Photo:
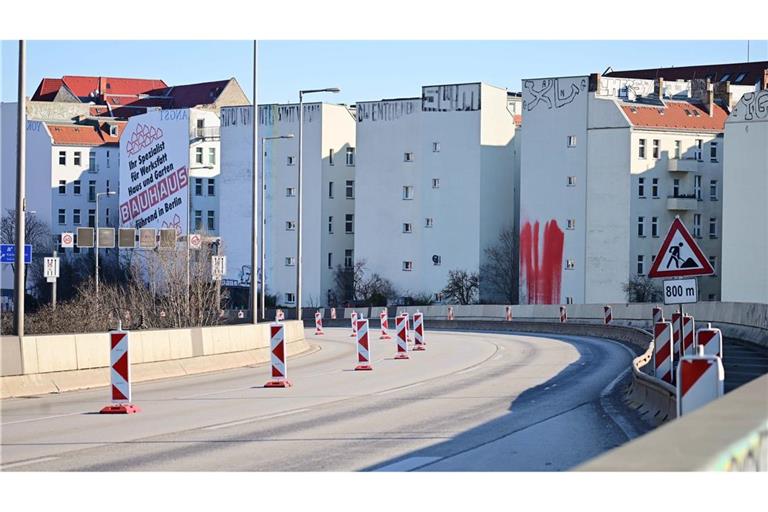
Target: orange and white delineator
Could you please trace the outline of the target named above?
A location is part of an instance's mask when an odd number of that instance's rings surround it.
[[[271,375],[272,379],[266,383],[264,387],[271,388],[280,388],[291,387],[292,383],[287,378],[287,366],[284,335],[285,333],[285,324],[275,322],[270,325],[271,371]]]
[[[565,306],[560,306],[560,321],[561,323],[565,323],[567,320],[567,310]]]
[[[702,406],[722,396],[724,392],[724,370],[721,359],[716,356],[703,355],[701,348],[698,355],[682,357],[677,370],[677,384],[676,388],[677,406],[677,414],[678,418],[692,412]]]
[[[713,328],[708,323],[706,328],[702,328],[697,331],[697,347],[703,347],[704,355],[715,356],[723,358],[723,345],[721,329]]]
[[[334,307],[333,306],[330,310],[330,317],[333,321],[334,320],[337,318],[336,315],[336,308]]]
[[[414,330],[414,341],[415,345],[413,349],[415,351],[422,351],[426,350],[425,346],[426,344],[424,336],[424,320],[423,313],[417,311],[413,316]]]
[[[117,330],[109,332],[110,346],[110,369],[111,395],[112,405],[104,407],[99,412],[103,414],[130,414],[140,412],[139,408],[131,403],[131,374],[129,348],[129,333],[118,326]]]
[[[350,337],[356,337],[357,331],[357,325],[358,315],[356,311],[352,311],[350,318],[351,320],[352,333],[351,333]]]
[[[664,321],[663,310],[661,307],[655,306],[652,310],[652,318],[653,324],[659,323]]]
[[[511,321],[512,319],[512,311],[511,306],[505,306],[505,321]]]
[[[407,339],[408,335],[408,320],[406,316],[401,315],[396,318],[396,329],[397,351],[396,359],[409,359]]]
[[[687,314],[683,316],[682,337],[681,350],[680,357],[696,355],[697,352],[695,348],[695,322],[693,317]]]
[[[324,335],[323,327],[322,322],[322,314],[319,310],[315,314],[315,323],[316,329],[314,334],[317,335]]]
[[[381,332],[379,338],[385,340],[391,339],[391,336],[387,334],[388,324],[388,315],[387,310],[385,307],[380,313],[380,320]]]
[[[681,337],[682,339],[681,330],[682,326],[681,323],[681,316],[679,312],[673,312],[671,321],[672,325],[672,337],[675,357],[678,361],[681,353]]]
[[[453,307],[449,305],[447,315],[447,320],[451,321],[454,320],[454,314]]]
[[[659,322],[654,325],[654,375],[658,378],[670,384],[673,382],[675,353],[672,349],[672,327],[670,322]]]
[[[358,360],[358,364],[354,370],[357,371],[368,371],[373,370],[371,363],[371,348],[369,342],[369,319],[361,319],[355,321],[355,328]]]
[[[605,305],[604,308],[604,323],[605,325],[609,325],[612,321],[612,309],[610,305]]]

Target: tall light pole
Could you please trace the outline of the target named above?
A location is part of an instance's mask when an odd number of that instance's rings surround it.
[[[258,43],[255,39],[253,42],[253,60],[252,67],[253,77],[252,90],[253,94],[252,141],[253,152],[252,157],[253,166],[252,179],[252,215],[251,238],[251,262],[250,293],[249,298],[252,324],[256,324],[258,321],[256,310],[256,298],[257,284],[255,279],[257,260],[257,249],[256,238],[258,227],[258,223],[256,211],[257,197],[257,193],[256,161],[258,133],[258,121],[259,123],[257,90],[258,80]]]
[[[106,192],[96,193],[95,197],[96,203],[95,230],[94,242],[95,250],[95,287],[97,298],[99,294],[99,242],[98,238],[99,230],[99,196],[111,196],[116,194],[115,190]]]
[[[301,271],[302,269],[302,231],[303,225],[302,221],[303,207],[302,182],[303,180],[302,165],[303,141],[303,96],[307,94],[325,92],[336,93],[340,92],[340,88],[330,88],[303,90],[299,90],[299,128],[298,145],[299,145],[298,158],[297,203],[298,201],[297,214],[297,244],[296,267],[296,295],[295,299],[297,308],[297,319],[302,321]]]
[[[17,164],[16,187],[16,251],[15,312],[16,334],[20,339],[24,334],[25,268],[24,250],[25,246],[25,215],[26,211],[25,180],[26,117],[25,100],[25,41],[19,40],[18,80],[17,129]]]
[[[261,191],[261,212],[260,245],[261,257],[260,261],[259,278],[261,284],[260,297],[260,307],[261,319],[265,321],[265,269],[266,253],[265,249],[266,215],[265,203],[266,197],[265,163],[266,155],[266,140],[291,139],[295,137],[292,133],[287,135],[264,137],[261,138],[261,167],[260,176],[262,184]],[[253,274],[251,278],[253,281]]]

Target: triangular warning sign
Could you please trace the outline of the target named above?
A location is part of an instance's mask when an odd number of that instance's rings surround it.
[[[688,276],[709,275],[715,273],[713,268],[681,221],[676,216],[652,265],[648,276],[652,278],[684,277]]]

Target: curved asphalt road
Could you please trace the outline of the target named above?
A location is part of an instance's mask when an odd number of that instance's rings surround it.
[[[287,389],[263,389],[268,377],[267,365],[133,385],[133,399],[143,412],[131,416],[95,414],[108,401],[106,388],[22,399],[10,399],[0,402],[2,417],[0,464],[3,470],[88,471],[162,470],[227,471],[425,470],[430,471],[511,470],[566,470],[626,441],[644,428],[617,399],[619,378],[627,373],[633,354],[622,345],[601,339],[466,332],[427,332],[427,352],[410,352],[410,360],[394,360],[395,342],[378,340],[378,331],[371,330],[374,372],[355,372],[355,346],[348,329],[326,329],[326,336],[316,337],[306,331],[315,351],[288,361],[288,373],[295,387]]]

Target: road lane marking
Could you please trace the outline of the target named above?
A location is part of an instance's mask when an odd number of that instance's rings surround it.
[[[215,430],[250,423],[265,420],[273,419],[309,411],[312,409],[307,408],[305,409],[301,409],[279,413],[271,415],[252,418],[206,427],[201,430]]]
[[[420,383],[416,383],[409,385],[405,386],[387,390],[380,392],[374,394],[378,396],[379,396],[388,394],[396,392],[402,391],[416,387],[421,385],[425,383],[422,382],[418,382]]]
[[[33,464],[55,460],[60,457],[46,457],[30,460],[24,461],[7,464],[0,466],[0,470],[6,470],[15,467],[19,467]]]
[[[443,457],[431,457],[424,456],[420,457],[413,457],[401,460],[397,462],[376,469],[375,472],[394,471],[408,471],[434,462],[441,459]]]
[[[85,414],[91,411],[83,411],[79,412],[57,415],[49,416],[37,418],[29,418],[29,419],[13,421],[9,422],[5,422],[0,425],[4,426],[23,423],[33,422],[64,417],[72,416],[81,415]]]
[[[475,366],[456,373],[456,375],[461,375],[476,371],[477,370],[481,367],[479,366]]]

